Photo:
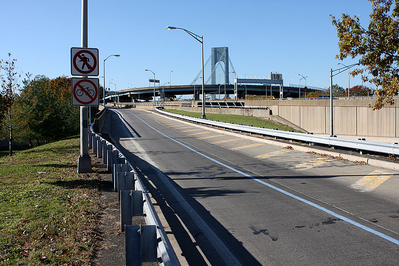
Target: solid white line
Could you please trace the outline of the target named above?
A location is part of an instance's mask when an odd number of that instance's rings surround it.
[[[216,160],[198,151],[197,151],[190,147],[170,137],[151,126],[139,117],[132,113],[128,112],[135,116],[150,128],[169,139],[194,152],[214,162],[231,170],[235,172],[251,179],[259,183],[268,187],[284,194],[299,201],[309,205],[326,213],[336,217],[366,231],[371,233],[382,238],[391,242],[399,246],[399,240],[382,233],[359,223],[339,214],[317,204],[295,195],[282,189],[258,179],[252,176]]]

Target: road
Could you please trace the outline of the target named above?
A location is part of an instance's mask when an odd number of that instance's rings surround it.
[[[149,111],[130,109],[113,109],[111,117],[111,135],[130,162],[136,165],[147,179],[147,187],[154,197],[155,204],[160,207],[168,223],[167,231],[172,231],[183,257],[188,265],[397,265],[399,258],[399,196],[397,192],[399,177],[397,172],[297,151],[288,145],[283,147],[267,144],[257,139],[215,130],[172,119]]]

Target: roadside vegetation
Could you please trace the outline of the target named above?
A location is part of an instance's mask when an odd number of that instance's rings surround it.
[[[271,129],[276,128],[280,130],[287,131],[294,130],[293,128],[288,126],[276,123],[272,121],[262,119],[257,117],[249,116],[245,116],[226,114],[218,114],[206,113],[206,118],[209,120],[217,121],[235,124],[258,127],[262,127]],[[202,113],[170,109],[164,109],[164,111],[197,118],[201,117]]]
[[[79,133],[79,107],[71,105],[71,79],[66,77],[59,77],[52,79],[42,75],[38,75],[33,78],[31,73],[26,73],[22,81],[16,65],[17,60],[12,58],[10,53],[9,58],[5,60],[0,60],[0,140],[7,139],[9,143],[9,155],[11,156],[13,152],[11,143],[15,141],[20,142],[27,141],[31,147],[39,143],[48,143],[52,141],[56,141]]]
[[[98,192],[99,182],[98,173],[78,174],[76,170],[76,162],[79,152],[79,138],[70,138],[22,151],[15,151],[13,156],[0,156],[0,265],[89,265],[98,235],[97,229],[100,197]],[[96,170],[95,164],[92,170]]]
[[[335,57],[340,60],[349,59],[358,59],[358,66],[349,72],[352,76],[361,75],[363,82],[369,82],[376,87],[375,93],[377,99],[372,107],[374,110],[379,109],[386,105],[393,105],[395,96],[399,93],[399,73],[398,69],[399,59],[399,55],[398,51],[399,45],[399,22],[398,18],[399,12],[399,1],[385,0],[370,0],[372,11],[369,17],[363,19],[362,23],[359,16],[352,16],[348,14],[342,14],[341,18],[330,15],[332,23],[336,28],[338,40],[339,52]]]

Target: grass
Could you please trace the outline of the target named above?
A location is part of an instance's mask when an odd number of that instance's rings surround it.
[[[257,117],[250,116],[246,116],[227,114],[219,114],[207,113],[206,116],[207,119],[217,121],[229,123],[245,125],[247,126],[262,127],[271,129],[276,128],[280,130],[287,131],[294,130],[293,128],[285,125],[280,124],[267,120],[262,119]],[[163,109],[169,112],[192,117],[199,118],[201,117],[202,113],[170,109]]]
[[[73,138],[41,146],[23,151],[15,151],[14,156],[0,156],[0,265],[38,265],[42,264],[55,265],[78,265],[89,264],[95,246],[99,207],[98,178],[97,173],[83,174],[78,174],[76,165],[79,152],[79,138]]]

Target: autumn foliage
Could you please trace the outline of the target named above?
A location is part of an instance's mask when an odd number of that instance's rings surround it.
[[[372,91],[367,87],[363,85],[356,85],[350,89],[350,96],[367,96],[372,95]]]
[[[23,89],[18,97],[14,107],[19,118],[18,122],[19,134],[20,139],[35,140],[42,140],[49,141],[56,140],[73,135],[78,134],[79,130],[79,108],[71,105],[71,82],[69,78],[63,77],[59,77],[54,79],[50,79],[44,76],[37,76],[32,80],[25,80]]]
[[[379,109],[388,104],[393,104],[393,97],[398,93],[399,87],[399,1],[387,0],[368,0],[371,2],[373,11],[370,15],[370,21],[368,27],[364,28],[361,24],[358,16],[351,16],[347,14],[343,14],[340,20],[331,15],[333,25],[336,27],[339,41],[339,53],[336,58],[342,60],[348,57],[354,58],[360,58],[359,62],[362,67],[351,71],[352,75],[356,75],[361,74],[363,81],[375,84],[377,88],[375,92],[377,99],[374,105],[373,109]]]

